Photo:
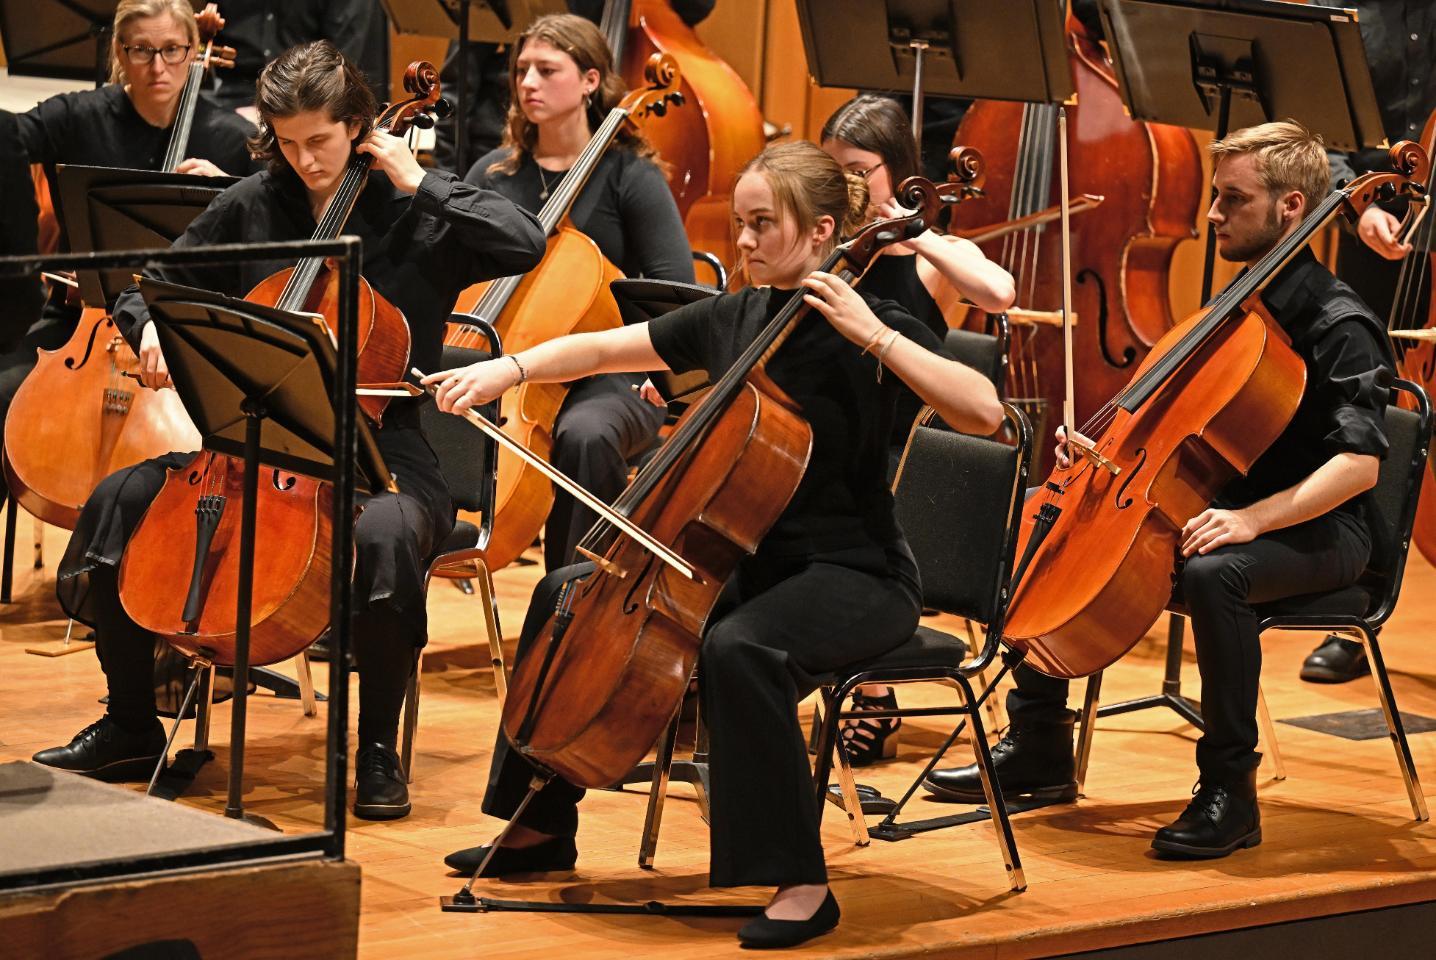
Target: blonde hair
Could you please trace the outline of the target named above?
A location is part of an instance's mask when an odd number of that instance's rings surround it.
[[[808,141],[794,141],[769,145],[740,170],[734,182],[751,172],[763,173],[774,196],[779,220],[791,218],[801,231],[812,230],[822,216],[832,217],[835,224],[834,232],[826,246],[825,255],[842,239],[856,232],[865,222],[869,199],[868,183],[861,175],[845,171],[836,161],[818,146]]]
[[[199,32],[194,11],[188,0],[119,0],[112,24],[112,34],[110,82],[121,83],[125,79],[122,62],[122,34],[125,27],[133,20],[169,15],[185,30],[192,47],[199,47]]]
[[[574,61],[581,76],[592,69],[599,73],[599,85],[588,98],[586,114],[590,130],[596,130],[614,107],[618,106],[628,90],[622,76],[613,68],[613,57],[605,37],[592,21],[574,14],[550,14],[538,18],[523,32],[512,46],[509,67],[510,101],[502,144],[509,151],[507,156],[489,166],[485,172],[513,174],[537,144],[538,128],[523,114],[518,86],[517,64],[519,56],[529,40],[541,40],[561,51]],[[633,150],[638,156],[656,159],[656,151],[625,123],[615,137],[616,142]]]
[[[1329,166],[1322,138],[1293,119],[1266,123],[1242,129],[1210,144],[1209,151],[1215,165],[1228,156],[1252,154],[1259,180],[1272,195],[1294,189],[1305,197],[1305,211],[1309,212],[1331,191]]]

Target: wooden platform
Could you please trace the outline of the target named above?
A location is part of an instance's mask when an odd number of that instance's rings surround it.
[[[823,832],[834,886],[845,914],[840,929],[797,953],[825,957],[1043,957],[1436,900],[1436,825],[1413,823],[1390,746],[1385,740],[1349,741],[1278,723],[1289,779],[1261,782],[1265,844],[1204,865],[1157,861],[1148,850],[1151,833],[1181,811],[1194,778],[1193,731],[1167,712],[1147,712],[1101,722],[1085,800],[1017,816],[1014,825],[1030,888],[1021,895],[1009,894],[990,828],[986,823],[855,849],[836,808],[829,808]],[[436,899],[461,885],[440,863],[445,852],[487,840],[496,827],[477,812],[496,726],[493,683],[474,632],[478,603],[447,584],[435,584],[430,606],[434,637],[425,659],[423,707],[411,817],[390,824],[350,821],[349,854],[363,869],[361,957],[595,958],[736,956],[735,921],[515,914],[440,914]],[[762,902],[767,892],[706,890],[707,834],[687,786],[677,785],[667,809],[655,872],[640,872],[635,864],[644,804],[641,794],[594,793],[584,802],[577,873],[525,883],[492,883],[482,892],[494,897],[613,901]],[[101,713],[102,676],[92,653],[52,660],[23,654],[24,645],[64,634],[53,598],[53,571],[18,571],[16,604],[0,612],[0,761],[22,758],[67,738]],[[324,718],[304,719],[297,704],[260,695],[250,701],[248,807],[294,832],[320,823]],[[1413,557],[1403,603],[1382,639],[1401,706],[1406,713],[1436,716],[1436,572]],[[1375,707],[1370,681],[1325,688],[1297,682],[1296,667],[1317,638],[1296,633],[1269,637],[1263,680],[1272,712],[1277,719]],[[1109,702],[1158,690],[1164,625],[1151,637],[1108,675],[1103,698]],[[898,760],[862,774],[891,794],[905,784],[947,732],[940,722],[908,722]],[[203,771],[185,805],[218,812],[223,806],[228,709],[220,706],[215,740],[220,759]],[[537,566],[501,571],[499,582],[505,627],[516,632]],[[1428,797],[1436,793],[1436,735],[1411,739]],[[905,702],[935,701],[944,691],[934,686],[904,693]],[[949,813],[945,806],[918,801],[914,815]],[[58,558],[65,535],[50,530],[47,553]],[[1196,693],[1196,668],[1189,658],[1186,677]]]

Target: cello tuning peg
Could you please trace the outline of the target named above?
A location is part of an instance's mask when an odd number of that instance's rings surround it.
[[[652,114],[660,118],[665,116],[667,107],[665,103],[661,100],[652,104],[651,109]]]
[[[435,118],[427,114],[422,113],[415,115],[411,122],[414,127],[425,130],[433,128],[435,124]]]
[[[683,106],[685,102],[684,94],[680,91],[674,91],[669,98],[676,106]]]
[[[454,108],[451,102],[444,98],[438,98],[430,108],[430,111],[435,118],[439,120],[445,120],[452,116],[454,112]]]

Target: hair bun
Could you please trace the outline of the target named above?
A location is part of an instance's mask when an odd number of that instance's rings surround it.
[[[866,221],[870,198],[869,186],[865,177],[855,172],[844,171],[844,177],[847,185],[848,205],[841,230],[843,236],[848,237],[856,233]]]

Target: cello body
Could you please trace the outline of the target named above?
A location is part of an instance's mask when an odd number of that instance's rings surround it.
[[[15,395],[4,426],[6,483],[22,507],[46,523],[73,530],[82,506],[100,480],[118,469],[173,450],[198,449],[201,440],[174,390],[148,391],[128,376],[138,372],[138,359],[105,310],[86,308],[71,339],[57,351],[40,350],[36,367],[28,374]]]
[[[672,54],[680,67],[685,108],[671,112],[659,123],[644,123],[643,135],[657,150],[662,160],[672,166],[669,183],[693,249],[709,252],[731,266],[736,256],[730,223],[731,191],[739,169],[764,148],[765,140],[762,115],[753,94],[731,66],[714,54],[664,0],[633,0],[630,25],[623,51],[621,71],[632,87],[642,83],[645,63],[654,52]]]
[[[1128,382],[1143,356],[1174,323],[1168,290],[1168,270],[1177,245],[1196,236],[1194,227],[1202,192],[1201,159],[1191,133],[1184,128],[1133,121],[1124,111],[1113,74],[1099,45],[1069,24],[1069,61],[1077,91],[1077,105],[1068,107],[1069,181],[1073,195],[1092,194],[1105,197],[1100,206],[1071,219],[1074,358],[1081,372],[1075,383],[1076,420],[1083,422]],[[1061,202],[1059,178],[1054,174],[1055,108],[979,100],[965,114],[953,144],[977,147],[987,162],[986,195],[965,202],[953,212],[955,232],[1026,216]],[[1026,410],[1039,431],[1046,411],[1062,410],[1064,357],[1061,330],[1014,323],[1006,394]],[[1037,228],[982,244],[985,255],[1011,272],[1017,282],[1017,307],[1050,313],[1062,310],[1061,235],[1054,229]],[[1054,124],[1046,140],[1040,135],[1043,124]]]
[[[765,375],[752,378],[689,457],[632,511],[631,519],[662,542],[672,544],[699,574],[695,581],[676,575],[631,539],[622,538],[604,561],[622,576],[600,570],[576,585],[572,622],[563,634],[542,685],[543,701],[564,706],[535,712],[537,723],[528,720],[545,657],[538,654],[554,640],[554,619],[544,627],[532,653],[516,664],[503,714],[504,731],[523,745],[524,754],[579,786],[598,787],[615,783],[644,757],[671,716],[691,675],[704,626],[727,579],[742,556],[754,552],[795,491],[806,467],[812,440],[811,429]],[[683,417],[689,419],[702,407],[693,407]]]
[[[1027,663],[1052,676],[1074,678],[1100,671],[1136,644],[1170,601],[1182,526],[1203,510],[1237,472],[1245,472],[1280,434],[1295,413],[1305,385],[1305,365],[1276,323],[1259,310],[1227,323],[1186,362],[1160,399],[1130,413],[1119,408],[1096,449],[1122,469],[1116,476],[1083,459],[1069,471],[1055,471],[1051,481],[1063,485],[1061,495],[1044,486],[1029,502],[1029,514],[1049,502],[1063,502],[1064,516],[1042,542],[1011,605],[1004,634],[1014,646],[1027,652]],[[1137,372],[1145,373],[1204,318],[1201,313],[1161,337]],[[1019,538],[1018,553],[1021,557],[1034,530],[1030,515]]]
[[[608,284],[623,274],[603,256],[593,241],[566,222],[547,241],[547,250],[539,266],[525,276],[494,323],[507,351],[513,353],[566,334],[617,328],[623,322]],[[551,481],[506,449],[500,446],[494,520],[486,557],[490,569],[499,569],[515,560],[538,537],[555,499]],[[569,390],[566,384],[526,383],[501,398],[501,425],[505,433],[547,461],[552,449],[554,422]],[[456,309],[460,313],[473,312],[490,283],[473,286],[460,295]],[[470,346],[463,331],[451,331],[445,344]]]
[[[243,460],[203,450],[186,466],[173,470],[126,547],[119,571],[120,596],[127,613],[141,627],[165,638],[183,654],[226,666],[234,664]],[[289,659],[318,638],[328,625],[331,563],[332,487],[329,483],[261,466],[257,509],[249,662],[257,667]],[[196,519],[207,511],[216,518],[211,540],[202,544]],[[199,605],[197,618],[187,620],[184,584],[191,584]]]

